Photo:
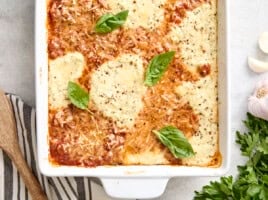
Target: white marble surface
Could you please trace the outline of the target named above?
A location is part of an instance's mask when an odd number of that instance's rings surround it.
[[[30,105],[34,105],[34,35],[34,0],[0,0],[0,87],[6,91],[18,94]],[[243,128],[241,120],[245,118],[247,98],[253,88],[256,81],[268,75],[257,75],[249,71],[247,67],[246,60],[247,56],[251,55],[268,60],[268,57],[261,53],[257,46],[257,39],[259,34],[263,31],[268,31],[268,0],[230,0],[230,59],[231,79],[231,122],[231,127],[233,134],[236,130],[240,130]],[[177,178],[170,181],[165,193],[157,200],[181,200],[179,199],[190,200],[193,196],[193,191],[201,188],[201,186],[209,182],[212,178]],[[235,144],[233,138],[232,155],[232,166],[229,174],[236,175],[236,165],[244,163],[238,148]],[[101,197],[96,197],[97,200]]]

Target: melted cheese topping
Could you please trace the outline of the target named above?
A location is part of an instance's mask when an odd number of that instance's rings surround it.
[[[67,98],[67,86],[69,81],[74,81],[78,79],[82,74],[83,70],[84,70],[85,62],[83,55],[77,52],[73,52],[75,53],[69,53],[64,56],[58,58],[54,60],[50,60],[49,63],[49,103],[52,109],[60,108],[65,107],[69,104],[69,102]]]
[[[129,15],[126,22],[124,26],[128,27],[129,28],[136,28],[140,26],[149,29],[155,29],[164,19],[164,9],[162,8],[166,0],[148,0],[144,1],[134,0],[125,0],[121,1],[115,0],[107,0],[107,3],[111,9],[114,14],[123,10],[129,10]]]
[[[143,106],[142,98],[147,88],[144,85],[144,76],[143,61],[139,56],[135,55],[128,54],[124,54],[117,58],[116,60],[107,62],[102,65],[93,73],[91,83],[91,97],[94,102],[100,111],[102,111],[104,115],[112,118],[116,123],[120,127],[131,127],[134,123],[137,116],[139,112]]]
[[[165,152],[160,150],[156,150],[158,151],[152,151],[154,152],[148,151],[142,152],[138,154],[127,153],[124,158],[124,163],[125,165],[129,165],[133,164],[138,165],[142,164],[145,165],[154,165],[167,164],[169,163],[167,159],[165,157]]]
[[[216,32],[216,22],[215,18],[216,12],[216,1],[212,1],[211,4],[207,3],[197,8],[192,12],[188,12],[187,16],[179,27],[173,27],[170,37],[181,47],[181,56],[183,61],[190,70],[195,70],[199,65],[209,64],[211,71],[210,76],[205,77],[194,83],[188,82],[184,82],[176,91],[181,98],[187,101],[199,117],[199,127],[198,132],[189,139],[190,144],[191,143],[196,154],[194,157],[182,160],[182,164],[187,165],[208,165],[218,151],[218,133],[217,100],[217,68],[216,57],[217,53]]]
[[[189,102],[190,105],[199,116],[199,127],[198,131],[195,135],[190,138],[189,142],[191,143],[196,154],[194,157],[187,159],[183,159],[183,164],[194,165],[204,165],[210,162],[212,158],[218,149],[217,143],[218,138],[217,115],[217,85],[216,78],[206,77],[194,83],[186,82],[182,85],[178,87],[176,92],[185,100]]]
[[[206,3],[195,9],[191,12],[187,12],[187,17],[183,19],[182,23],[178,26],[173,26],[171,31],[168,36],[174,43],[180,47],[181,55],[182,60],[189,69],[194,71],[198,66],[206,64],[210,64],[215,65],[217,52],[217,21],[215,20],[216,12],[216,1],[211,1],[211,3]]]

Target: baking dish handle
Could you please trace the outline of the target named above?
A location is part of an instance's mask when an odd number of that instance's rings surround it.
[[[154,198],[158,197],[164,193],[167,184],[169,180],[168,178],[115,178],[101,178],[101,181],[104,188],[107,194],[112,197],[126,199],[145,199]]]

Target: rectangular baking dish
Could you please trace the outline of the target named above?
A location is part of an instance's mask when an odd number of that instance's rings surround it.
[[[47,41],[47,35],[46,18],[47,10],[46,0],[36,0],[35,33],[35,42],[36,98],[37,120],[37,137],[38,159],[39,168],[44,175],[51,176],[77,176],[96,177],[100,178],[103,185],[106,191],[110,196],[122,198],[151,198],[159,196],[164,192],[167,183],[170,178],[184,176],[188,177],[199,176],[219,176],[223,175],[228,171],[230,164],[230,141],[231,135],[229,127],[230,112],[229,105],[229,85],[228,52],[228,4],[229,0],[218,0],[218,47],[219,85],[219,121],[220,149],[223,159],[222,165],[218,168],[191,167],[179,166],[102,166],[94,168],[87,168],[67,166],[54,166],[50,164],[48,157],[49,153],[48,138],[48,70]]]

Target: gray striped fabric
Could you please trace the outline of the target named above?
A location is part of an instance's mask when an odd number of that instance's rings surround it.
[[[41,175],[36,164],[36,143],[35,120],[35,110],[23,103],[23,102],[18,96],[7,94],[7,96],[10,100],[14,113],[16,121],[19,143],[23,154],[28,164],[32,168],[33,172],[41,184],[49,200],[93,200],[92,194],[94,193],[94,199],[99,200],[109,199],[98,186],[87,178],[62,177],[58,178],[52,178]],[[31,199],[30,195],[25,187],[25,186],[15,167],[8,157],[0,150],[0,200],[26,200]],[[93,190],[95,191],[92,191],[92,185],[94,185]]]

